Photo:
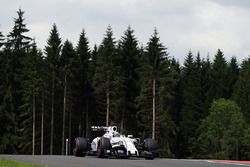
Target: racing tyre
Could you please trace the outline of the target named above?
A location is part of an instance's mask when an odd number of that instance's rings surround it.
[[[82,137],[77,137],[76,139],[75,137],[74,143],[74,147],[73,152],[74,156],[80,157],[84,157],[86,154],[88,150],[88,143],[87,139],[86,139]]]
[[[154,139],[148,138],[144,140],[143,145],[144,149],[147,151],[151,152],[155,152],[158,148],[158,144],[157,143]]]
[[[145,139],[143,143],[143,147],[145,159],[149,160],[153,160],[155,158],[158,147],[158,145],[156,141],[150,138],[146,138],[148,139]]]
[[[111,149],[111,147],[110,140],[107,138],[103,137],[102,136],[98,142],[97,152],[97,156],[100,158],[107,158],[108,156],[106,152],[106,151]]]

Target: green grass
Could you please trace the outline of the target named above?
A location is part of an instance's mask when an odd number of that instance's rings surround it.
[[[18,162],[13,160],[10,160],[0,159],[0,167],[43,167],[45,166],[36,165],[25,163]]]

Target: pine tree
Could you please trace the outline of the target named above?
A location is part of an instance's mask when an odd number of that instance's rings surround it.
[[[183,103],[181,113],[181,121],[180,125],[181,141],[181,157],[189,156],[193,156],[196,152],[194,147],[193,147],[196,140],[196,130],[199,125],[201,120],[206,116],[207,108],[207,95],[206,82],[209,82],[209,80],[204,80],[208,78],[206,76],[207,68],[205,62],[201,59],[199,53],[194,61],[194,59],[192,54],[190,50],[186,59],[185,60],[182,75],[182,87],[183,91],[182,95]]]
[[[137,118],[138,134],[141,138],[147,138],[151,136],[150,134],[152,134],[152,127],[150,123],[152,121],[151,116],[153,114],[147,114],[152,112],[152,102],[151,97],[152,99],[152,93],[151,88],[152,90],[152,85],[151,80],[148,80],[149,61],[144,48],[142,47],[141,46],[139,53],[140,57],[139,58],[139,80],[140,90],[139,95],[136,99],[138,109],[136,117]]]
[[[98,48],[96,44],[95,43],[94,48],[91,53],[91,56],[90,61],[91,59],[90,63],[90,67],[92,75],[94,75],[96,65],[98,53]],[[91,78],[92,80],[92,77]]]
[[[145,137],[149,137],[150,127],[152,128],[152,138],[157,139],[162,148],[160,153],[164,156],[173,156],[169,146],[170,142],[169,136],[173,135],[175,126],[173,121],[171,117],[170,118],[171,101],[174,97],[174,93],[172,88],[176,86],[177,82],[177,73],[173,67],[171,66],[171,62],[166,52],[166,48],[161,44],[156,29],[154,33],[148,43],[147,49],[145,53],[141,58],[141,66],[140,70],[141,72],[140,76],[141,80],[140,82],[142,86],[141,85],[140,95],[137,99],[140,109],[137,114],[140,135],[145,138]],[[152,127],[147,123],[152,121]],[[152,118],[150,112],[151,114],[153,109],[153,116]],[[166,131],[166,133],[159,133],[163,131]]]
[[[8,36],[10,39],[10,41],[9,41],[13,47],[15,51],[15,54],[17,54],[17,56],[25,51],[29,46],[31,39],[30,37],[24,35],[24,33],[26,33],[30,31],[26,28],[26,24],[24,24],[24,17],[23,19],[24,10],[23,12],[20,8],[17,12],[18,16],[17,18],[14,18],[14,26],[12,31]]]
[[[21,85],[22,81],[25,77],[22,73],[23,66],[22,62],[25,56],[28,52],[29,45],[31,38],[24,35],[29,31],[26,27],[26,23],[25,25],[23,16],[24,12],[20,9],[17,11],[18,17],[14,19],[14,25],[12,30],[9,34],[6,42],[5,47],[3,54],[3,59],[4,65],[5,64],[3,68],[6,73],[4,75],[5,80],[3,84],[3,89],[4,91],[3,96],[3,100],[0,105],[4,114],[10,115],[9,116],[10,121],[9,121],[6,126],[9,129],[5,137],[8,136],[8,140],[13,139],[12,142],[13,143],[3,142],[8,144],[3,144],[5,148],[4,147],[4,152],[9,152],[10,150],[14,153],[18,153],[20,145],[22,144],[20,138],[22,134],[23,129],[21,129],[20,111],[20,107],[22,103]]]
[[[189,154],[188,147],[188,142],[191,136],[192,138],[193,136],[193,128],[189,128],[194,126],[194,120],[196,112],[196,100],[197,100],[195,96],[196,90],[195,91],[197,85],[194,84],[196,80],[196,71],[194,59],[193,55],[191,51],[190,50],[184,62],[184,66],[182,70],[182,95],[183,103],[181,111],[181,117],[180,128],[181,140],[180,147],[182,148],[181,153],[180,152],[181,157],[186,156]]]
[[[238,79],[239,73],[239,68],[236,57],[232,57],[230,62],[229,65],[227,75],[228,84],[227,88],[228,86],[227,98],[231,98],[233,94],[233,91],[235,87],[235,85]]]
[[[118,92],[116,90],[118,84],[119,86],[118,80],[119,72],[117,69],[116,65],[117,55],[117,51],[111,27],[109,26],[107,29],[106,33],[101,45],[98,50],[98,54],[96,62],[95,72],[93,80],[93,86],[95,90],[94,91],[96,97],[97,103],[97,107],[99,118],[98,118],[101,123],[105,122],[106,126],[109,126],[114,116],[115,110],[115,104],[116,96]]]
[[[89,65],[89,75],[91,86],[93,85],[93,81],[97,65],[98,49],[97,45],[94,45],[94,47],[90,55],[91,55]]]
[[[21,138],[22,140],[20,146],[20,151],[24,153],[32,153],[33,156],[35,153],[36,125],[36,116],[38,103],[37,101],[39,94],[39,93],[43,88],[43,81],[40,75],[40,70],[42,59],[42,55],[40,51],[39,52],[35,43],[33,43],[30,48],[29,52],[24,58],[22,62],[23,69],[22,70],[22,75],[26,77],[25,78],[21,84],[22,100],[23,103],[20,107],[21,114],[20,112],[21,126]]]
[[[212,66],[211,77],[211,84],[210,95],[212,99],[215,98],[215,99],[220,98],[224,98],[228,97],[227,92],[228,92],[227,83],[228,82],[227,78],[227,74],[228,68],[226,60],[225,60],[223,52],[219,49],[218,49],[217,53],[215,56],[215,58]]]
[[[91,107],[91,112],[89,112],[89,118],[88,123],[91,125],[99,125],[100,123],[98,119],[96,119],[96,115],[98,114],[97,109],[97,102],[95,94],[95,88],[93,87],[94,83],[94,78],[97,65],[98,50],[97,45],[94,45],[94,47],[90,55],[91,55],[89,62],[89,66],[88,73],[90,85],[89,104],[89,110]],[[88,132],[89,130],[89,128],[87,132],[87,127],[86,130],[86,136],[89,136]]]
[[[79,114],[80,112],[79,129],[79,135],[81,136],[83,135],[88,136],[89,126],[89,105],[91,89],[90,72],[90,52],[88,39],[86,38],[86,34],[84,30],[82,30],[78,43],[77,48],[77,54],[79,61],[79,74],[78,72],[79,83],[78,88],[79,86],[79,94],[78,96],[80,109]],[[83,122],[85,122],[85,130],[85,134],[83,134],[83,126],[84,128]],[[85,121],[83,119],[85,114]]]
[[[234,92],[233,99],[237,102],[241,109],[242,113],[243,113],[247,123],[250,123],[250,86],[250,79],[249,81],[250,75],[250,57],[242,62],[241,68],[238,81],[237,81]]]
[[[40,154],[43,155],[46,149],[44,149],[44,147],[46,136],[50,137],[46,130],[49,129],[49,124],[47,124],[45,123],[47,119],[45,118],[48,117],[49,113],[44,111],[47,111],[47,108],[49,108],[48,103],[49,99],[47,99],[49,93],[48,86],[49,76],[47,75],[49,72],[47,67],[46,60],[43,56],[40,62],[38,72],[39,72],[39,76],[41,80],[39,84],[39,88],[40,88],[39,92],[39,96],[37,101],[39,102],[39,112],[36,117],[41,119],[37,119],[38,136],[40,136],[40,143],[37,143],[37,145],[40,145]],[[48,141],[47,139],[46,141]]]
[[[202,107],[205,109],[203,117],[207,116],[207,115],[209,111],[210,104],[212,103],[213,98],[211,98],[210,93],[212,79],[211,75],[212,71],[212,66],[210,61],[208,57],[207,59],[202,61],[201,71],[201,75],[202,79],[201,78],[202,90],[202,99],[201,97],[204,106]]]
[[[17,147],[18,143],[17,136],[17,128],[18,126],[16,118],[16,112],[15,108],[16,108],[14,101],[14,78],[15,67],[13,61],[13,50],[12,50],[9,42],[7,40],[7,42],[4,47],[1,67],[3,71],[2,75],[3,79],[3,81],[1,84],[1,93],[2,95],[0,105],[0,127],[1,135],[0,139],[1,141],[0,148],[0,152],[3,153],[18,153]]]
[[[63,112],[62,136],[62,154],[63,156],[65,152],[64,147],[65,149],[65,128],[66,120],[65,122],[66,116],[66,110],[72,111],[70,110],[69,99],[71,87],[70,86],[73,74],[73,69],[76,63],[75,64],[76,56],[75,51],[73,47],[72,43],[67,40],[64,44],[62,49],[62,53],[60,57],[60,63],[62,67],[64,78],[63,85],[64,83],[64,89],[63,108]]]
[[[135,37],[134,36],[134,32],[129,26],[128,28],[125,32],[119,44],[119,52],[121,60],[122,74],[122,78],[121,91],[121,98],[120,96],[121,102],[120,107],[119,107],[121,111],[119,118],[122,132],[129,132],[133,134],[136,134],[136,112],[137,110],[135,100],[139,93],[138,83],[137,82],[139,78],[137,70],[138,70],[139,66],[139,54],[138,43]]]
[[[181,72],[181,67],[178,61],[174,58],[172,58],[171,63],[171,67],[176,73],[175,77],[176,82],[175,86],[173,86],[171,91],[173,91],[173,97],[171,101],[170,102],[171,106],[169,110],[169,114],[172,119],[174,125],[175,133],[172,133],[170,136],[169,134],[170,148],[171,149],[176,158],[180,158],[180,157],[179,153],[181,149],[179,146],[181,142],[180,137],[179,128],[180,122],[180,118],[182,103],[182,97]]]
[[[45,47],[45,51],[47,56],[46,58],[48,63],[51,74],[51,121],[50,144],[50,152],[51,156],[53,154],[54,140],[54,120],[55,102],[55,91],[56,79],[58,68],[58,62],[61,50],[61,40],[58,33],[57,26],[54,24],[50,33],[50,36],[47,42],[47,46]]]
[[[160,43],[157,31],[155,29],[155,31],[148,43],[146,54],[147,54],[149,62],[149,75],[152,82],[152,138],[155,139],[155,130],[156,110],[156,101],[156,83],[159,76],[160,78],[159,74],[161,70],[161,65],[167,57],[167,55],[165,51],[165,49],[161,43]]]

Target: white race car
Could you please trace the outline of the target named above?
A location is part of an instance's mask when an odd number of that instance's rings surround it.
[[[128,158],[133,156],[136,157],[143,157],[147,159],[154,159],[157,153],[158,146],[156,141],[152,139],[149,138],[145,139],[141,144],[139,138],[135,138],[131,135],[126,136],[121,134],[117,132],[117,127],[115,126],[103,127],[105,126],[92,126],[91,131],[95,133],[99,133],[99,136],[95,137],[90,143],[90,140],[82,137],[79,137],[75,138],[74,143],[74,148],[73,152],[75,156],[84,156],[87,154],[97,155],[97,157],[102,158],[113,156],[124,158]]]

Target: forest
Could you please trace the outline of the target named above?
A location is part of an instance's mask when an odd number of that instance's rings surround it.
[[[7,35],[0,32],[0,154],[30,154],[43,155],[48,154],[65,155],[65,140],[69,139],[69,150],[72,155],[72,144],[75,137],[79,136],[90,137],[89,127],[93,125],[100,126],[116,125],[123,134],[130,134],[141,139],[154,138],[159,142],[159,157],[181,158],[246,159],[250,159],[250,57],[238,63],[236,56],[227,61],[222,50],[218,49],[214,59],[204,58],[198,53],[187,52],[183,65],[171,56],[167,48],[161,41],[156,28],[145,46],[140,46],[133,29],[129,26],[119,41],[114,38],[111,26],[107,26],[101,45],[90,48],[87,34],[83,28],[76,47],[68,40],[62,41],[57,25],[53,23],[45,48],[38,48],[34,39],[26,35],[29,30],[25,22],[24,11],[18,9],[13,28]]]

